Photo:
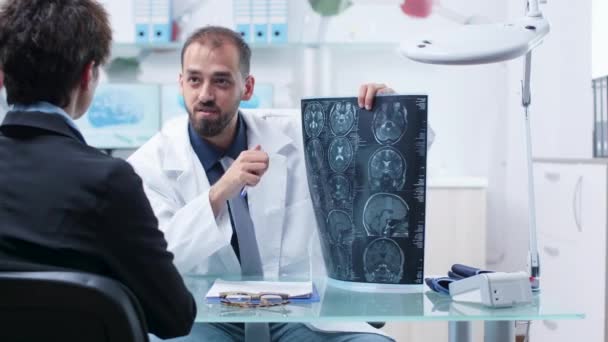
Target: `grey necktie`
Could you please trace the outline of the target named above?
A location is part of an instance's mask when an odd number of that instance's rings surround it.
[[[262,264],[254,229],[245,196],[242,197],[240,193],[228,200],[229,209],[237,236],[240,254],[242,274],[248,276],[263,276],[263,271]],[[270,341],[269,327],[267,323],[245,323],[245,341]],[[225,157],[220,160],[223,169],[227,170],[233,162],[232,158]]]
[[[237,236],[239,246],[242,274],[246,276],[251,276],[262,277],[263,273],[262,264],[254,229],[254,226],[250,216],[246,198],[239,193],[234,197],[228,200],[229,205],[229,209]],[[229,168],[233,161],[231,158],[223,157],[220,162],[225,170]]]

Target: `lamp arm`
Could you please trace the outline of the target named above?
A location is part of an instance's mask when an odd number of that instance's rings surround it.
[[[539,1],[537,0],[528,0],[528,5],[527,16],[530,17],[542,17],[542,14],[539,7]]]
[[[522,106],[527,108],[531,103],[531,67],[532,51],[530,51],[525,54],[524,65],[524,73],[522,83]]]
[[[526,138],[526,147],[528,179],[528,188],[529,230],[529,255],[530,279],[533,290],[540,290],[540,265],[537,241],[536,220],[535,191],[533,173],[532,148],[529,108],[531,101],[530,79],[531,77],[531,64],[532,52],[530,51],[525,55],[524,68],[524,77],[522,83],[522,104],[525,114]]]

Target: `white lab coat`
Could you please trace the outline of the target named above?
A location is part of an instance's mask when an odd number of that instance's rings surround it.
[[[174,262],[180,273],[212,275],[240,274],[240,265],[230,243],[232,230],[227,207],[215,219],[208,197],[210,186],[204,170],[190,144],[187,127],[187,116],[181,116],[167,123],[163,129],[130,157],[129,161],[143,180],[144,188],[159,222],[159,228],[163,231],[168,242],[168,248],[175,256]],[[263,265],[264,276],[269,279],[310,277],[312,269],[323,270],[312,204],[309,193],[303,154],[301,128],[298,115],[258,115],[242,113],[246,123],[249,149],[259,144],[270,155],[269,167],[258,185],[248,189],[248,202]],[[351,331],[383,333],[365,323],[313,323],[310,328],[326,331]]]

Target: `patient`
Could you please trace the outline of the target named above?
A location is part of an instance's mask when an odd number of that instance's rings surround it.
[[[77,270],[108,276],[121,282],[135,294],[143,308],[149,332],[163,338],[175,337],[188,334],[192,326],[196,312],[194,301],[173,264],[173,255],[166,250],[167,244],[143,190],[141,181],[127,162],[104,155],[86,144],[74,121],[85,113],[90,104],[98,82],[99,68],[107,59],[110,51],[111,33],[106,12],[100,4],[92,0],[7,0],[0,8],[0,63],[3,67],[8,103],[13,105],[0,126],[0,271],[30,271]]]

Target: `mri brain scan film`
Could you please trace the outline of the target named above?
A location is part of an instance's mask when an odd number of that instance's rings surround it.
[[[384,103],[376,108],[373,115],[373,129],[374,135],[377,141],[382,144],[395,144],[403,135],[407,129],[407,110],[398,101],[393,103]]]
[[[358,107],[357,98],[314,98],[302,100],[302,122],[306,167],[308,179],[325,265],[330,278],[343,281],[362,283],[399,284],[422,284],[423,278],[426,186],[427,108],[429,98],[424,95],[391,95],[376,97],[373,109],[369,111]]]
[[[347,138],[339,137],[332,141],[329,148],[328,158],[331,169],[336,172],[341,172],[345,170],[349,165],[352,161],[353,155],[353,149],[351,144]]]
[[[304,126],[307,136],[313,138],[318,136],[322,130],[325,122],[322,105],[319,103],[312,103],[306,110],[304,113]]]
[[[369,162],[369,181],[370,185],[374,190],[391,191],[397,191],[402,189],[406,179],[406,163],[404,158],[399,151],[391,147],[384,147],[375,152],[372,156]]]
[[[330,121],[330,126],[333,132],[337,135],[343,135],[347,133],[352,127],[354,123],[355,113],[355,108],[348,100],[343,102],[336,102],[332,108],[329,119]]]

